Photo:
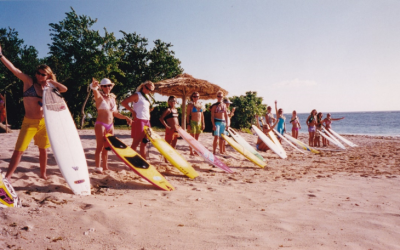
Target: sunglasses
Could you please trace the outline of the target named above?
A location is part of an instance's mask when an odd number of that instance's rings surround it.
[[[113,86],[111,85],[101,85],[101,87],[105,87],[110,88]]]
[[[36,71],[36,74],[42,76],[42,77],[46,77],[47,75],[48,74],[43,74],[38,71]]]
[[[151,92],[155,90],[150,89],[146,84],[144,87]]]
[[[217,96],[218,98],[222,98],[224,96]]]
[[[199,96],[192,96],[192,98],[199,98]]]

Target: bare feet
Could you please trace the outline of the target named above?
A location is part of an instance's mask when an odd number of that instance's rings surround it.
[[[47,180],[48,178],[46,173],[42,174],[41,172],[40,178]]]

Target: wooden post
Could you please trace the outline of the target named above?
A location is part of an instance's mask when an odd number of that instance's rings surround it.
[[[183,129],[186,130],[186,97],[185,92],[182,98],[182,117],[181,124]]]

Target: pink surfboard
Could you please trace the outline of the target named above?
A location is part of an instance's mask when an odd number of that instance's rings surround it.
[[[176,128],[181,137],[201,156],[212,165],[216,166],[229,173],[233,173],[233,171],[220,160],[216,157],[208,150],[198,141],[194,139],[191,135],[181,128],[181,127],[177,126]]]

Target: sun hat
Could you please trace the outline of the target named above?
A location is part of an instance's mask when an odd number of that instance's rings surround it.
[[[111,81],[111,80],[107,78],[103,78],[100,83],[100,86],[105,85],[114,85],[112,86],[116,85],[112,82]]]
[[[229,99],[225,97],[223,100],[223,103],[227,104],[231,104],[232,103]]]

